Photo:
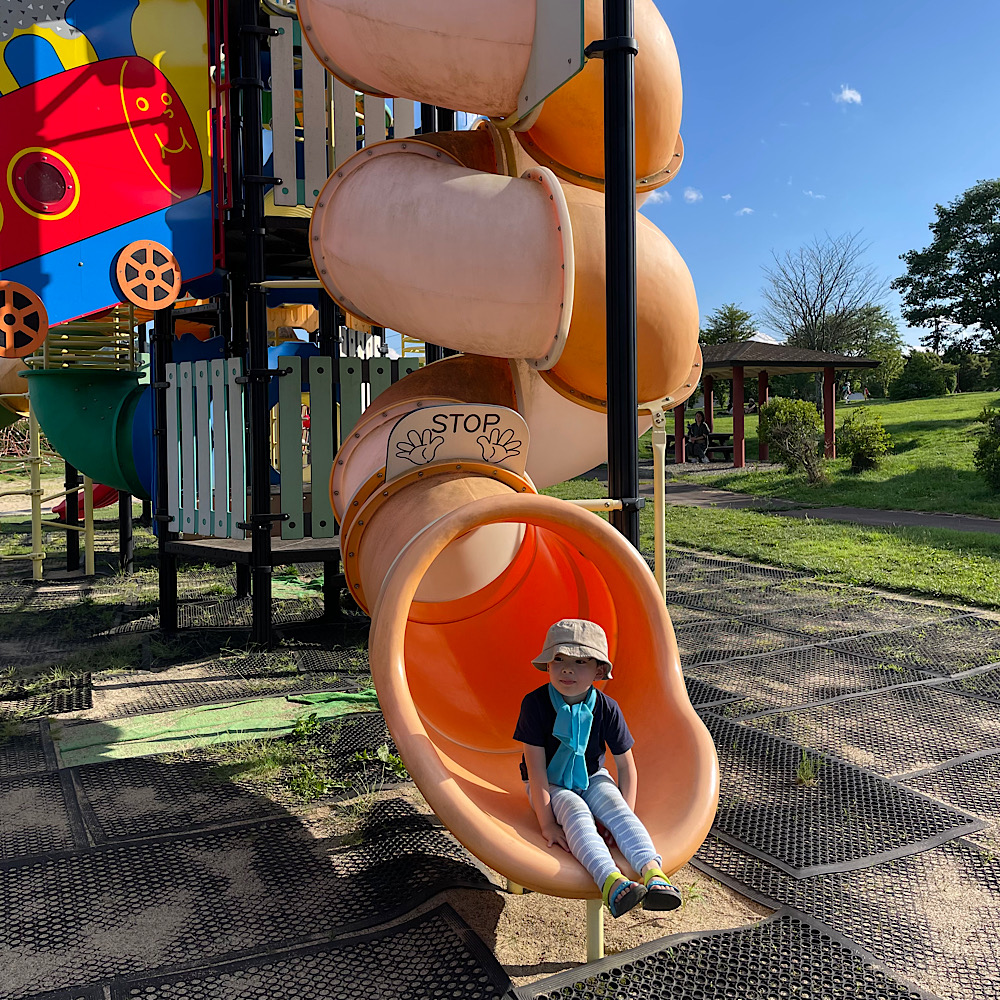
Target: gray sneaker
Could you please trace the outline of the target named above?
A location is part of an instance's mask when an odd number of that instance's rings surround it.
[[[710,464],[710,460],[706,457],[708,456],[703,456],[700,461],[704,464]]]

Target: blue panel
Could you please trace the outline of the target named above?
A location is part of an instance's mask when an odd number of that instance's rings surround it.
[[[136,240],[151,239],[166,245],[177,256],[184,280],[209,274],[214,269],[212,192],[207,192],[181,204],[156,212],[56,251],[0,271],[0,280],[17,281],[29,287],[41,297],[48,312],[50,325],[110,308],[120,300],[110,281],[114,259],[123,247]]]
[[[65,19],[85,35],[93,46],[100,60],[136,54],[131,33],[131,20],[139,5],[139,0],[72,0],[66,12]]]
[[[155,463],[153,451],[153,425],[152,388],[147,386],[138,401],[134,414],[131,438],[134,462],[138,478],[150,497],[155,500]]]
[[[8,68],[20,86],[24,87],[43,79],[60,74],[65,70],[50,42],[45,38],[35,35],[19,35],[9,41],[3,51],[3,58]]]
[[[206,361],[224,358],[224,337],[216,336],[204,341],[200,340],[192,334],[186,333],[174,339],[171,355],[173,362],[181,362]],[[177,310],[174,316],[182,316],[184,312]]]

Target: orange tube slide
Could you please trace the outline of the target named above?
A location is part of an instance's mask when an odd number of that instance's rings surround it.
[[[517,883],[557,896],[597,898],[600,893],[578,861],[557,848],[547,849],[521,783],[513,731],[522,697],[544,680],[531,664],[551,623],[563,617],[589,617],[605,627],[617,670],[605,689],[621,704],[634,735],[639,777],[638,810],[671,872],[692,857],[713,823],[718,797],[718,764],[712,740],[687,698],[670,620],[651,573],[640,555],[602,519],[536,491],[582,472],[606,459],[606,342],[601,70],[595,63],[554,94],[516,137],[488,122],[478,131],[390,141],[362,150],[339,167],[316,200],[310,243],[317,272],[333,299],[367,321],[466,352],[416,371],[374,399],[340,449],[330,483],[348,585],[358,604],[372,614],[370,661],[381,705],[401,756],[433,810],[470,851]],[[360,89],[506,117],[513,111],[531,51],[537,0],[298,0],[303,32],[327,69]],[[666,236],[640,216],[637,244],[639,401],[652,407],[676,405],[691,395],[700,370],[697,301],[688,269]],[[680,162],[680,76],[672,40],[652,0],[636,0],[638,189],[648,191],[670,180]],[[518,412],[524,420],[494,410],[525,438],[526,464],[457,452],[436,461],[426,441],[420,459],[401,466],[393,428],[435,425],[414,411],[483,404]],[[600,33],[601,0],[586,0],[588,41]]]
[[[520,748],[510,739],[522,697],[542,681],[530,660],[540,650],[548,625],[563,617],[588,617],[604,626],[617,670],[604,689],[620,703],[636,741],[634,752],[640,778],[636,809],[664,858],[664,870],[673,871],[685,863],[705,838],[714,819],[718,795],[718,767],[713,741],[687,699],[673,633],[662,598],[643,560],[621,535],[601,520],[559,500],[500,491],[462,505],[421,530],[392,561],[374,611],[370,647],[372,669],[381,704],[398,749],[416,783],[443,823],[483,862],[529,888],[559,896],[597,898],[600,893],[580,864],[559,848],[547,848],[521,782],[518,767]],[[527,527],[524,542],[509,568],[487,588],[459,601],[436,603],[413,603],[425,574],[450,544],[471,530],[510,521]]]

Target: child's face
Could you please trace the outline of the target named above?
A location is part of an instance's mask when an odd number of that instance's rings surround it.
[[[562,654],[556,654],[555,658],[547,665],[550,681],[566,702],[570,704],[581,701],[585,698],[600,672],[600,664],[596,658],[577,658]]]

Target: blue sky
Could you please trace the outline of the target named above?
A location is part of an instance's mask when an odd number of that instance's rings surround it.
[[[677,45],[683,77],[685,161],[677,178],[662,190],[671,197],[645,207],[644,213],[672,239],[693,273],[702,316],[730,300],[755,313],[761,306],[762,269],[773,251],[794,250],[817,235],[860,231],[871,245],[867,260],[888,280],[904,272],[898,254],[928,245],[934,204],[948,202],[978,180],[1000,176],[1000,131],[996,123],[1000,90],[1000,5],[983,0],[955,0],[946,4],[917,0],[845,0],[835,4],[782,0],[753,4],[726,1],[670,4],[656,0]],[[906,341],[915,344],[921,332],[900,324]],[[885,302],[899,316],[899,296],[890,291]]]

